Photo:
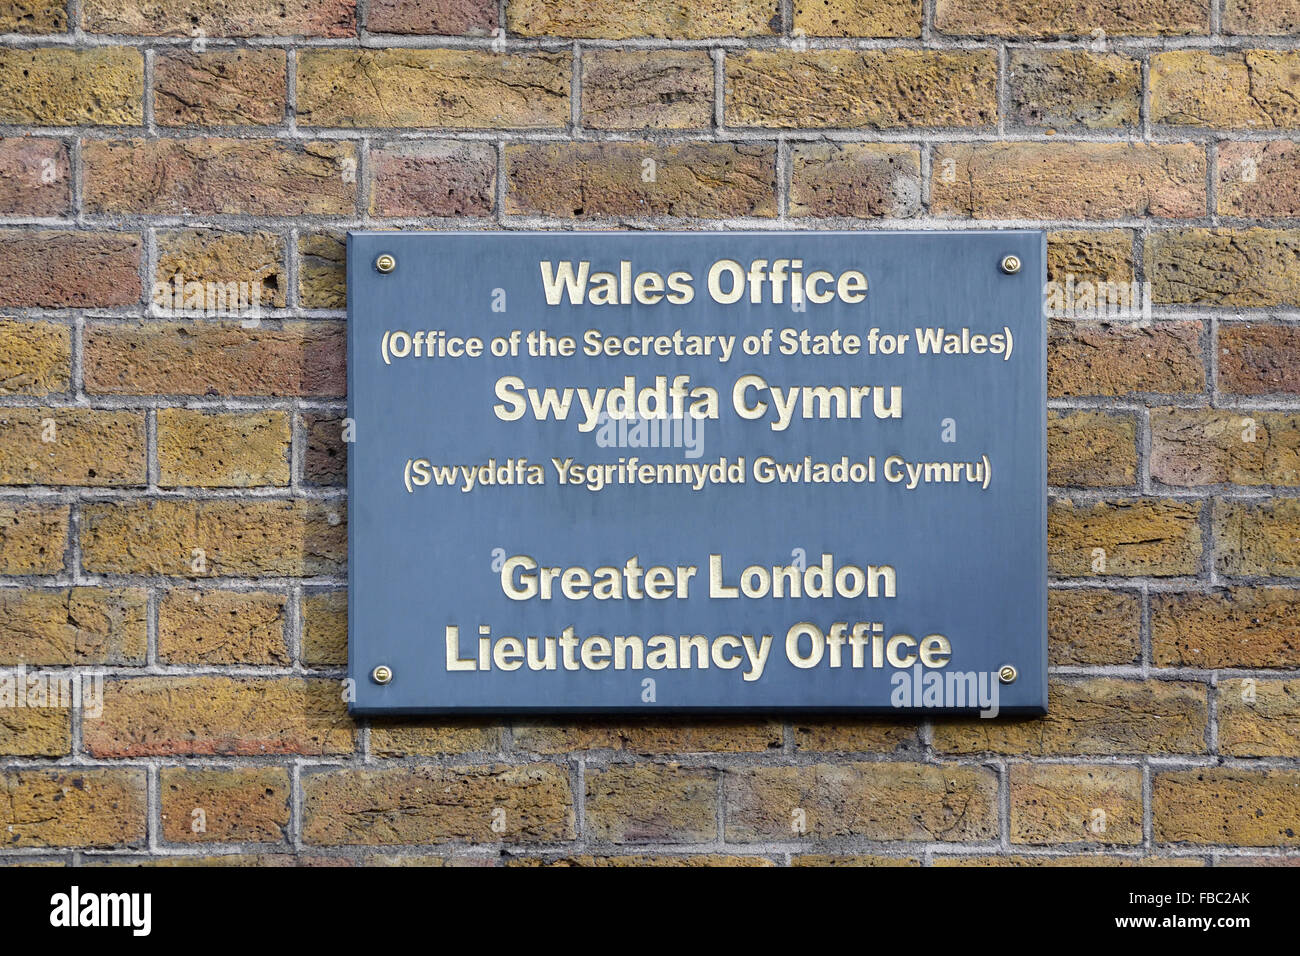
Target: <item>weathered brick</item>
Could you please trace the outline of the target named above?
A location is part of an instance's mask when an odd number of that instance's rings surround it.
[[[1300,770],[1246,770],[1217,767],[1158,772],[1154,775],[1152,792],[1154,839],[1160,843],[1222,844],[1244,846],[1292,846],[1300,842]]]
[[[326,755],[351,753],[354,749],[354,726],[347,715],[340,685],[335,681],[292,678],[146,677],[105,682],[103,717],[85,722],[82,732],[87,753],[100,758],[169,755],[204,755],[249,756],[272,754]]]
[[[1152,659],[1158,666],[1185,666],[1210,669],[1225,668],[1300,668],[1300,592],[1282,588],[1228,588],[1207,593],[1158,593],[1151,596]]]
[[[1078,130],[1134,128],[1140,123],[1141,69],[1138,60],[1124,55],[1073,50],[1046,50],[1018,49],[1011,52],[1008,65],[1009,121],[1022,126],[1070,131]]]
[[[67,31],[68,26],[66,0],[9,0],[0,12],[0,33],[45,34]]]
[[[1097,843],[1134,845],[1143,841],[1142,770],[1137,767],[1060,765],[1038,766],[1019,764],[1010,767],[1010,840],[1017,844]]]
[[[508,866],[608,868],[641,867],[679,867],[683,868],[704,867],[771,867],[777,865],[772,859],[760,856],[691,853],[676,855],[629,855],[607,856],[583,855],[550,859],[532,858],[521,858],[509,861]]]
[[[916,857],[869,854],[837,855],[831,854],[797,854],[791,856],[790,866],[798,867],[921,867],[921,861]]]
[[[57,126],[95,125],[140,125],[143,119],[143,55],[134,48],[105,46],[86,49],[47,47],[31,49],[0,49],[0,123]]]
[[[1300,498],[1280,498],[1266,501],[1215,501],[1213,510],[1214,542],[1217,570],[1222,574],[1234,576],[1265,576],[1300,577]]]
[[[45,702],[31,699],[28,687],[22,680],[30,680],[35,674],[28,672],[20,679],[17,674],[2,674],[10,689],[3,696],[5,706],[0,707],[0,755],[32,757],[60,757],[71,753],[71,725],[70,712],[66,707],[40,706]],[[21,706],[15,706],[14,697],[23,702]]]
[[[1048,503],[1048,564],[1050,573],[1065,576],[1116,575],[1172,576],[1196,574],[1200,568],[1202,549],[1200,525],[1201,503],[1150,499],[1132,499],[1107,502],[1079,503],[1058,499]]]
[[[283,244],[279,236],[263,232],[245,234],[215,230],[162,231],[158,236],[159,255],[151,301],[158,310],[192,311],[202,315],[241,315],[264,308],[285,306],[286,283]]]
[[[373,182],[370,203],[371,215],[385,217],[463,216],[468,217],[485,217],[493,214],[496,180],[496,152],[492,145],[483,143],[427,142],[405,142],[372,151]]]
[[[914,721],[896,722],[878,718],[857,718],[845,716],[834,718],[808,717],[795,721],[793,728],[795,749],[802,751],[885,753],[901,753],[919,747],[918,726]]]
[[[301,419],[306,442],[303,457],[303,479],[307,484],[327,486],[339,486],[347,483],[347,443],[344,439],[345,419],[340,415],[328,413],[303,413]]]
[[[507,0],[506,25],[509,33],[522,36],[621,39],[652,37],[679,39],[699,39],[713,37],[740,37],[769,35],[780,32],[779,6],[775,0],[709,0],[688,4],[666,4],[652,0],[584,0],[582,4],[556,3],[551,0]]]
[[[162,126],[235,126],[279,124],[283,121],[287,99],[286,88],[286,54],[282,49],[209,50],[199,54],[182,48],[160,51],[154,63],[154,113],[156,121]]]
[[[55,574],[63,569],[68,535],[69,511],[68,506],[13,503],[0,500],[0,574],[16,575]]]
[[[196,137],[180,139],[89,140],[83,146],[86,209],[98,213],[180,214],[240,214],[274,216],[347,215],[355,213],[356,179],[356,146],[351,142]]]
[[[78,767],[58,770],[13,770],[0,772],[0,827],[6,847],[75,847],[96,848],[143,845],[146,838],[146,773],[144,769],[86,769]]]
[[[1220,215],[1256,218],[1300,218],[1300,143],[1293,141],[1271,141],[1267,142],[1221,143],[1218,149],[1218,171],[1217,210]]]
[[[228,413],[179,408],[162,408],[157,411],[157,452],[159,468],[158,482],[162,486],[228,487],[287,486],[290,478],[290,421],[288,412],[275,410]]]
[[[1266,680],[1225,680],[1218,685],[1219,748],[1221,753],[1245,757],[1294,757],[1300,755],[1300,681]]]
[[[147,651],[147,596],[145,590],[129,588],[73,587],[54,589],[0,589],[0,665],[23,663],[33,666],[100,664],[115,665],[136,665],[144,663]]]
[[[499,751],[503,749],[502,725],[485,718],[426,718],[416,721],[373,721],[370,730],[370,751],[374,756],[387,757],[429,756],[448,754],[461,754],[479,751]]]
[[[155,36],[182,36],[239,37],[264,35],[337,37],[354,36],[356,29],[356,0],[224,0],[219,5],[205,0],[86,0],[83,6],[84,27],[90,32]]]
[[[939,32],[954,35],[989,35],[1023,37],[1091,36],[1099,29],[1107,36],[1184,35],[1191,34],[1204,35],[1209,32],[1209,0],[1169,0],[1165,3],[1146,0],[936,0],[935,27]]]
[[[803,52],[781,51],[748,51],[727,57],[725,111],[727,125],[744,127],[799,128],[833,127],[848,128],[965,127],[990,125],[996,118],[997,57],[993,50],[951,51],[898,50],[882,51],[819,50]]]
[[[789,212],[790,216],[875,218],[908,218],[921,213],[921,181],[919,149],[900,144],[800,143],[791,150],[791,173]]]
[[[338,845],[345,844],[379,845],[430,844],[452,841],[478,843],[556,842],[575,838],[574,803],[567,769],[547,764],[454,767],[419,766],[377,770],[337,770],[303,774],[303,841],[310,844]]]
[[[217,590],[173,589],[163,594],[158,607],[158,652],[160,660],[169,664],[233,665],[237,664],[287,666],[290,662],[285,636],[286,597],[282,594]]]
[[[1250,323],[1220,325],[1218,332],[1218,376],[1220,389],[1236,394],[1257,395],[1275,393],[1300,394],[1300,328],[1292,325],[1273,325]]]
[[[334,397],[345,393],[345,341],[342,327],[332,322],[286,322],[278,327],[243,328],[239,322],[141,322],[120,324],[88,323],[85,334],[85,386],[88,392],[127,395],[193,395]]]
[[[192,854],[176,854],[154,857],[135,855],[124,857],[97,856],[83,862],[82,866],[128,866],[177,868],[200,867],[349,867],[358,865],[353,859],[342,857],[269,851],[261,854],[225,853],[212,855]]]
[[[1300,486],[1300,415],[1253,411],[1229,411],[1218,409],[1151,409],[1151,474],[1154,479],[1171,486],[1194,486],[1228,483],[1250,486],[1269,485]]]
[[[1154,322],[1148,325],[1114,324],[1051,321],[1048,335],[1048,389],[1050,397],[1095,396],[1116,396],[1137,393],[1180,394],[1204,392],[1206,379],[1200,344],[1202,323],[1193,321]]]
[[[1048,466],[1048,484],[1055,486],[1109,487],[1134,485],[1137,474],[1136,422],[1132,415],[1090,411],[1063,411],[1049,410],[1047,428]]]
[[[138,272],[141,249],[140,236],[128,233],[88,232],[8,229],[0,232],[0,307],[76,307],[129,305],[139,301],[141,290]]]
[[[935,855],[932,866],[939,867],[1009,867],[1086,867],[1205,866],[1204,861],[1191,857],[1138,857],[1099,854],[1046,854],[1020,855],[1012,854],[995,856],[989,855]]]
[[[602,142],[598,143],[520,144],[507,146],[505,156],[507,181],[506,212],[512,214],[537,214],[568,218],[608,216],[656,216],[697,217],[774,216],[776,212],[776,155],[772,146],[722,143],[688,143],[677,145]],[[650,183],[643,180],[644,161],[654,160],[657,172]]]
[[[1153,54],[1149,69],[1150,121],[1155,124],[1223,129],[1283,129],[1300,127],[1300,105],[1294,94],[1297,71],[1300,67],[1300,53],[1292,51],[1250,50],[1218,54],[1203,50],[1179,50]]]
[[[159,780],[163,839],[176,843],[233,842],[282,842],[286,838],[289,821],[290,782],[288,772],[279,767],[216,769],[169,767],[161,771]]]
[[[1251,228],[1247,229],[1214,229],[1161,230],[1151,233],[1146,242],[1146,267],[1154,301],[1160,303],[1208,305],[1256,306],[1300,305],[1300,230]]]
[[[738,843],[804,839],[822,840],[840,837],[861,837],[874,840],[979,841],[997,837],[997,777],[987,768],[895,762],[872,762],[794,766],[761,766],[728,768],[724,777],[727,841]]]
[[[1048,280],[1062,286],[1071,281],[1077,284],[1081,282],[1104,283],[1127,286],[1134,281],[1133,258],[1133,238],[1129,230],[1063,230],[1050,232],[1048,238]]]
[[[142,485],[147,483],[145,421],[143,411],[105,411],[82,408],[52,408],[10,407],[0,409],[0,485],[66,485],[89,486]]]
[[[346,529],[342,502],[260,499],[183,500],[179,499],[133,500],[129,502],[87,503],[83,507],[80,529],[83,568],[94,573],[121,574],[158,574],[194,578],[233,576],[305,576],[340,573],[346,560]]]
[[[573,751],[608,750],[645,754],[712,752],[759,752],[780,748],[783,737],[781,722],[733,718],[683,718],[644,720],[517,721],[514,725],[514,744],[518,750],[544,754],[560,754]]]
[[[299,301],[303,308],[314,309],[342,309],[346,307],[346,246],[339,236],[323,233],[300,235],[298,248]]]
[[[17,137],[0,139],[0,215],[44,216],[51,217],[66,214],[71,207],[71,184],[67,146],[60,140],[46,138]]]
[[[371,0],[366,17],[366,30],[377,33],[465,36],[481,36],[494,33],[498,28],[498,13],[496,0]]]
[[[598,840],[622,844],[647,843],[704,843],[717,838],[717,770],[710,768],[691,768],[670,764],[621,764],[602,769],[588,768],[586,775],[586,820],[592,835]]]
[[[933,747],[941,753],[966,754],[986,752],[1020,755],[1047,755],[1192,754],[1205,752],[1208,705],[1204,684],[1095,678],[1049,682],[1048,715],[1032,719],[983,719],[939,720],[933,726]]]
[[[1271,35],[1282,36],[1300,33],[1300,0],[1225,0],[1223,11],[1223,31],[1230,34],[1245,35]]]
[[[71,335],[69,326],[47,322],[34,322],[0,319],[0,395],[14,395],[18,394],[41,395],[66,391],[69,387],[71,370]]]
[[[1090,588],[1052,589],[1048,590],[1048,641],[1049,663],[1055,666],[1131,665],[1139,660],[1141,652],[1141,609],[1139,596],[1132,592],[1121,592]]]
[[[1188,143],[1164,144],[1020,142],[943,145],[935,150],[934,165],[941,170],[951,160],[955,173],[950,183],[944,174],[932,179],[931,206],[937,214],[997,219],[1108,219],[1150,216],[1180,219],[1206,215],[1205,154],[1203,146]]]
[[[915,38],[921,36],[922,4],[919,0],[793,0],[793,33],[816,37],[848,37]]]
[[[560,128],[569,121],[571,57],[568,53],[535,53],[505,56],[481,51],[444,49],[324,50],[300,52],[297,79],[297,115],[301,125],[323,127]]]
[[[714,72],[712,59],[707,51],[642,51],[595,50],[584,53],[582,63],[582,122],[584,126],[599,129],[692,129],[711,127],[713,119]]]
[[[302,630],[302,657],[305,664],[318,667],[338,667],[346,664],[348,632],[346,591],[303,592],[301,602]]]

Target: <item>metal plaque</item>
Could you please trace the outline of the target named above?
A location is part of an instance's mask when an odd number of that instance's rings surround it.
[[[348,239],[349,662],[354,713],[818,711],[1044,713],[1046,705],[1046,479],[1045,234],[1040,231],[867,232],[843,233],[440,233],[354,232]]]

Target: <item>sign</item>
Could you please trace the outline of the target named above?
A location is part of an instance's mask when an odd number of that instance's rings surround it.
[[[349,654],[354,713],[819,711],[1043,713],[1046,705],[1045,235],[1040,231],[895,233],[352,233],[349,237]]]

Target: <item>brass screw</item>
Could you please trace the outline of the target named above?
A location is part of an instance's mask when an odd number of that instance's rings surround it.
[[[389,274],[395,270],[397,263],[395,257],[391,254],[385,253],[379,255],[375,261],[375,268],[382,274]]]
[[[393,672],[391,668],[385,665],[378,665],[373,670],[371,676],[375,683],[382,685],[389,683],[392,680]]]
[[[1001,259],[1000,267],[1003,272],[1009,275],[1015,274],[1019,272],[1021,268],[1021,261],[1018,256],[1012,255],[1006,255]]]
[[[1007,684],[1013,683],[1018,677],[1018,671],[1014,666],[1008,664],[1001,667],[999,671],[999,679],[1002,683]]]

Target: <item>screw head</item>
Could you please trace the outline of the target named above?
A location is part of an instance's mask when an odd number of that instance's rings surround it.
[[[998,673],[1000,682],[1006,684],[1011,684],[1018,678],[1018,670],[1012,665],[1007,664],[1001,667]]]
[[[1003,272],[1009,275],[1015,274],[1019,272],[1021,268],[1021,261],[1018,256],[1009,254],[1003,257],[1000,263],[1000,267]]]
[[[371,676],[373,681],[378,684],[383,685],[389,683],[393,677],[393,672],[391,668],[386,665],[378,665],[373,670]]]
[[[378,256],[375,261],[375,268],[382,274],[389,274],[395,270],[397,263],[395,258],[392,254],[384,253]]]

